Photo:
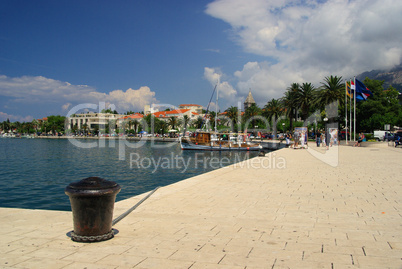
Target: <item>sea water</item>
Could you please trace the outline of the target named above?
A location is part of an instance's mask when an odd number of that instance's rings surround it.
[[[127,142],[123,144],[118,140],[106,140],[78,139],[71,141],[67,139],[35,139],[1,138],[0,143],[0,207],[60,210],[66,211],[71,210],[69,199],[64,190],[70,183],[89,177],[97,176],[118,183],[122,189],[115,199],[119,201],[149,191],[159,186],[164,186],[210,171],[257,156],[259,152],[182,151],[178,142]]]

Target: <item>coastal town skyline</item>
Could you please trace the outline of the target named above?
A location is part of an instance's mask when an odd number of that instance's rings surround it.
[[[402,56],[400,29],[402,25],[402,3],[395,0],[349,1],[286,1],[282,3],[265,0],[170,1],[142,1],[113,3],[105,1],[68,2],[64,1],[23,1],[3,1],[1,10],[0,59],[0,121],[27,121],[52,115],[64,115],[77,104],[106,102],[115,105],[118,112],[142,111],[145,104],[158,103],[182,104],[195,103],[206,107],[216,84],[219,91],[219,108],[222,112],[228,107],[242,103],[251,89],[256,102],[261,107],[273,98],[280,98],[291,83],[311,82],[318,87],[326,75],[337,75],[347,79],[364,71],[390,68],[399,64]],[[213,99],[211,109],[215,109]]]

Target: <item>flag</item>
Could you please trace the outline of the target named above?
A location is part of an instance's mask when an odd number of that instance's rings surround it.
[[[348,97],[353,98],[353,92],[351,91],[351,87],[349,82],[346,82],[346,92],[347,96],[350,96]]]
[[[352,79],[350,82],[350,90],[351,92],[349,96],[351,96],[351,98],[354,98],[354,92],[356,91],[356,98],[356,102],[359,102],[365,100],[365,98],[357,91],[356,90],[355,84],[355,83]]]
[[[367,100],[368,97],[373,95],[373,93],[360,81],[356,79],[356,88],[357,98],[360,95],[363,99],[361,100]]]

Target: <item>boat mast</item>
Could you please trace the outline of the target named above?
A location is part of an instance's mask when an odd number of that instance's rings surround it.
[[[218,84],[219,86],[219,80],[218,78],[216,89],[217,92],[216,97],[215,113],[215,132],[217,132],[217,125],[218,109],[218,103],[219,89]]]

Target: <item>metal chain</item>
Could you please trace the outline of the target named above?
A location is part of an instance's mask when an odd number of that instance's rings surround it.
[[[110,239],[114,237],[114,233],[112,229],[111,231],[105,234],[96,236],[86,236],[78,235],[72,231],[71,233],[71,237],[73,241],[80,242],[97,242],[104,241]]]

